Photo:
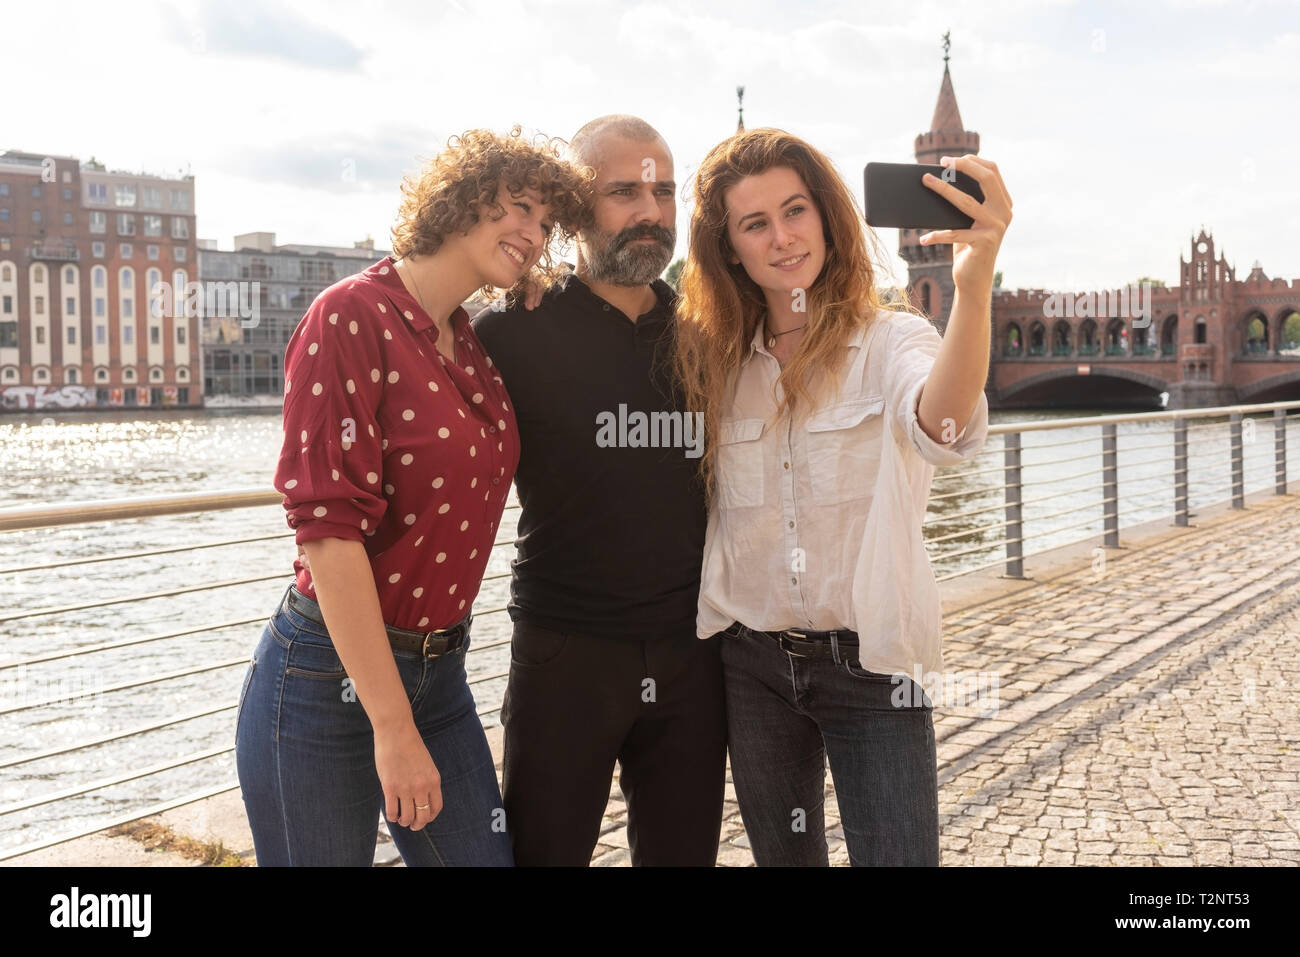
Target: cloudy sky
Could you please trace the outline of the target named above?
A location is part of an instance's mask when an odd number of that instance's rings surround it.
[[[1084,289],[1117,286],[1146,274],[1175,283],[1178,258],[1203,223],[1243,274],[1259,259],[1270,276],[1300,277],[1300,0],[1155,0],[1131,2],[872,0],[660,0],[435,0],[343,3],[332,0],[193,0],[171,3],[63,3],[54,17],[44,4],[8,4],[4,17],[7,94],[0,118],[0,147],[101,159],[111,168],[196,176],[198,233],[228,249],[235,232],[273,230],[280,241],[348,245],[368,234],[386,244],[403,172],[414,171],[454,133],[473,127],[524,128],[566,138],[593,116],[614,112],[638,113],[663,132],[674,152],[682,187],[708,148],[736,128],[735,86],[745,85],[745,124],[787,128],[827,152],[861,199],[862,167],[869,160],[910,162],[914,135],[929,128],[942,73],[941,35],[952,31],[951,69],[964,124],[981,134],[981,154],[997,161],[1016,202],[1016,217],[1000,254],[1006,287]],[[686,207],[679,204],[679,254],[685,252]],[[896,230],[881,236],[895,250]]]

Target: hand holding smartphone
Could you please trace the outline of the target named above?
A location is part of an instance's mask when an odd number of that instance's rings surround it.
[[[866,164],[864,172],[866,223],[877,228],[970,229],[974,221],[923,183],[922,176],[928,172],[950,183],[982,203],[985,197],[977,181],[967,174],[940,165],[881,163]]]

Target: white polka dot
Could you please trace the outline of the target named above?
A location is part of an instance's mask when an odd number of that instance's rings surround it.
[[[453,584],[450,588],[448,594],[453,596],[457,588],[457,584]]]
[[[291,390],[291,380],[286,379],[285,384],[285,393],[288,394]]]
[[[308,355],[315,355],[319,348],[319,343],[314,342],[309,345],[308,350]]]
[[[445,562],[447,556],[445,552],[439,552],[435,558],[435,563],[441,563]]]
[[[436,383],[432,380],[428,382],[428,386],[431,391],[436,392],[438,391],[438,387]]]
[[[432,482],[432,488],[440,488],[444,483],[443,477],[436,477]]]
[[[418,598],[422,596],[424,590],[422,586],[414,589],[412,593],[414,598]]]
[[[499,452],[503,451],[503,443],[499,442],[498,445],[498,450]]]
[[[469,448],[469,453],[471,457],[476,457],[476,447],[472,444]]]
[[[482,402],[484,397],[483,397],[482,393],[475,393],[472,397],[472,401],[477,404]]]
[[[356,321],[352,320],[349,324],[349,330],[351,334],[355,335],[358,331],[358,325]]]
[[[305,429],[300,432],[300,442],[306,442],[307,438],[307,433]]]
[[[503,410],[507,410],[509,409],[508,402],[504,401],[503,400],[502,405]]]
[[[416,515],[413,513],[405,515],[404,520],[405,524],[409,525],[413,525],[416,520]]]
[[[385,305],[381,302],[377,303],[378,310],[382,313],[386,313],[386,309]]]
[[[353,379],[350,378],[346,380],[346,388],[349,394],[354,394],[356,390],[355,383]]]
[[[344,451],[349,451],[354,444],[350,439],[344,438],[341,442],[341,446]]]
[[[385,493],[389,495],[394,494],[395,490],[394,486],[390,484],[385,484],[384,489]]]
[[[450,434],[449,430],[445,427],[440,427],[437,433],[439,437],[444,439],[448,438]]]
[[[439,507],[438,512],[440,514],[445,514],[450,508],[450,503],[444,503]]]
[[[293,489],[298,485],[298,481],[295,479],[290,479],[284,483],[285,490]]]
[[[472,375],[474,374],[474,370],[472,366],[465,366],[465,370],[468,374]]]
[[[413,547],[417,547],[423,543],[424,536],[419,536],[413,544]]]
[[[403,313],[406,319],[413,321],[414,319],[413,315],[411,311],[408,310]]]
[[[375,434],[373,424],[369,424],[367,426],[370,437],[374,437]]]
[[[485,360],[487,365],[490,369],[493,365],[493,362],[489,355]]]
[[[484,498],[484,502],[488,500],[489,494],[488,492],[485,492]]]
[[[477,477],[474,477],[471,482],[470,488],[475,488],[477,484]]]
[[[385,275],[389,272],[389,268],[387,265],[383,265],[379,270],[380,275]]]
[[[390,384],[395,383],[399,380],[400,377],[398,372],[396,370],[392,370],[387,377]]]
[[[314,509],[313,514],[316,518],[324,517],[327,513],[327,508],[324,506],[319,506]]]
[[[415,416],[414,410],[409,409],[405,409],[402,414],[402,418],[406,421],[411,421]]]
[[[400,460],[403,465],[410,465],[413,460],[413,455],[410,453],[404,453]]]
[[[387,340],[392,340],[393,337],[391,331],[385,328],[384,333],[384,338]]]
[[[380,371],[376,368],[371,370],[371,376],[372,382],[378,383],[380,379]]]
[[[506,424],[503,419],[499,419],[497,425],[499,430],[503,430],[506,428]]]
[[[337,324],[338,318],[338,313],[332,313],[328,318],[329,324]]]
[[[394,584],[398,582],[401,577],[401,573],[394,573],[389,576],[388,580],[390,584]]]
[[[382,449],[385,450],[389,447],[389,442],[386,438],[382,440],[381,445]]]
[[[463,599],[459,603],[458,610],[463,610],[467,601]]]
[[[467,418],[465,411],[462,409],[457,409],[458,414],[463,418]]]
[[[477,549],[476,548],[471,551],[471,552],[469,556],[469,559],[473,559],[476,557],[477,553]]]
[[[337,469],[332,469],[331,476],[332,474],[332,480],[337,481],[339,480],[339,473]]]
[[[417,627],[424,627],[429,621],[428,617],[422,617],[417,624]]]
[[[467,520],[461,522],[460,529],[462,532],[466,530],[469,524]]]
[[[312,394],[317,396],[321,394],[323,390],[323,386],[321,382],[317,382],[313,384],[312,390]]]
[[[379,475],[372,471],[367,473],[366,478],[368,483],[373,484],[377,483]]]
[[[368,520],[363,518],[360,526],[363,531],[368,528]]]
[[[486,432],[485,428],[481,427],[480,430],[480,434],[482,438],[486,438]]]

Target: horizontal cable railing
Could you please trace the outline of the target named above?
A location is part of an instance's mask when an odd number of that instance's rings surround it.
[[[1233,508],[1245,508],[1244,495],[1267,488],[1284,495],[1288,486],[1287,435],[1300,402],[1270,403],[991,425],[985,448],[962,464],[936,473],[925,524],[925,541],[940,582],[1000,567],[1007,578],[1023,578],[1025,561],[1059,546],[1101,534],[1106,548],[1118,547],[1121,528],[1160,516],[1186,526],[1195,509],[1230,500]],[[0,660],[0,713],[8,720],[33,715],[21,741],[6,739],[0,770],[7,772],[160,733],[235,711],[237,701],[201,699],[165,714],[130,711],[130,726],[57,741],[40,741],[40,747],[20,754],[20,745],[86,695],[15,693],[28,669],[77,663],[128,650],[155,668],[168,653],[150,650],[181,639],[191,648],[207,636],[265,625],[267,607],[252,608],[242,601],[218,621],[195,625],[177,621],[161,630],[14,654]],[[283,498],[275,491],[245,489],[0,509],[0,532],[8,534],[280,506]],[[289,580],[288,570],[258,575],[240,565],[237,577],[193,581],[172,588],[148,589],[149,575],[120,576],[130,593],[84,601],[89,581],[72,578],[27,602],[10,602],[0,621],[10,628],[0,638],[15,640],[14,622],[42,636],[105,608],[119,608]],[[95,777],[91,760],[82,761],[73,784],[49,785],[56,775],[31,773],[20,782],[34,793],[0,801],[0,819],[52,807],[232,754],[229,740],[219,746],[174,748],[167,759],[113,767],[111,774]],[[116,548],[101,554],[64,555],[43,563],[25,557],[0,570],[7,582],[40,572],[88,576],[96,569],[160,558],[178,561],[199,552],[293,540],[292,533],[282,531],[183,544],[146,540],[146,547]],[[164,798],[106,799],[58,832],[30,841],[0,843],[0,861],[234,789],[227,777],[218,787],[173,787]],[[213,656],[195,661],[179,658],[172,667],[96,683],[93,699],[154,686],[160,699],[165,689],[208,674],[248,667],[248,657]],[[468,652],[484,663],[467,677],[476,691],[507,678],[509,637],[490,636]],[[474,610],[476,635],[485,619],[506,614],[502,601],[481,594]],[[500,713],[500,686],[480,702],[480,719]],[[484,575],[484,583],[503,583],[511,574],[501,569]],[[1034,435],[1069,431],[1069,437],[1035,443]],[[1066,471],[1061,467],[1085,460],[1094,468]],[[514,543],[505,533],[493,545],[494,552]],[[1051,521],[1073,514],[1080,519],[1061,526]],[[1271,469],[1265,440],[1273,433]],[[969,499],[969,509],[944,511]]]

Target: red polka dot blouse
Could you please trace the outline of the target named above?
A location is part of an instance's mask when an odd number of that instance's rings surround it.
[[[461,308],[452,316],[456,361],[447,360],[436,348],[437,327],[407,291],[389,257],[323,291],[311,306],[290,339],[285,356],[284,443],[274,479],[299,544],[330,537],[365,543],[386,625],[424,631],[448,627],[465,618],[478,591],[519,458],[519,438],[507,391]],[[314,599],[311,574],[300,558],[294,563],[299,591]]]

